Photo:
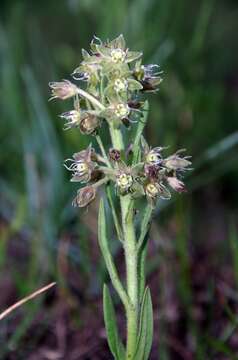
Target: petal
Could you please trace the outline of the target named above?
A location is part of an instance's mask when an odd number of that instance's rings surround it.
[[[141,52],[129,51],[127,54],[126,58],[126,62],[129,63],[141,57],[144,54]]]
[[[128,82],[128,87],[130,91],[134,91],[143,89],[143,87],[140,82],[137,81],[133,79],[129,79]]]
[[[125,50],[126,45],[124,37],[121,33],[120,35],[109,43],[109,46],[115,48],[119,48],[123,50]]]
[[[166,200],[170,200],[171,198],[171,194],[169,190],[162,184],[161,183],[159,184],[160,198]]]

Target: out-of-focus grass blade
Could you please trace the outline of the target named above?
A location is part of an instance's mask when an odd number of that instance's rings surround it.
[[[203,45],[204,44],[208,26],[210,22],[212,11],[215,5],[215,0],[203,0],[202,5],[201,3],[200,11],[197,17],[197,23],[196,23],[194,32],[193,37],[191,43],[191,49],[190,49],[192,54],[196,54],[202,49]]]
[[[229,356],[229,360],[236,360],[238,359],[237,355],[233,352],[232,351],[229,347],[230,346],[225,345],[223,341],[211,337],[207,337],[206,340],[210,346],[211,347],[216,351],[216,354],[220,353]],[[213,356],[212,358],[214,358]]]
[[[217,157],[221,156],[225,153],[230,150],[234,147],[238,145],[238,132],[235,132],[230,135],[224,138],[216,144],[211,146],[210,148],[206,150],[200,159],[199,158],[195,164],[196,169],[197,168],[207,161],[214,161]]]
[[[234,224],[233,223],[230,227],[229,237],[231,250],[231,253],[233,261],[233,266],[237,290],[238,288],[238,235]]]

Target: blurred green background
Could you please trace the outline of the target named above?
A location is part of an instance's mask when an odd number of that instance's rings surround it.
[[[96,236],[97,210],[96,202],[87,212],[70,207],[76,189],[62,165],[63,160],[90,143],[90,137],[83,136],[76,130],[62,132],[62,122],[57,115],[69,109],[67,103],[49,102],[48,82],[68,78],[81,60],[81,47],[87,48],[94,34],[103,39],[113,38],[122,32],[133,50],[144,50],[144,63],[158,63],[163,71],[163,81],[159,92],[149,96],[150,112],[146,135],[152,145],[170,146],[171,151],[184,147],[193,157],[194,170],[187,177],[188,193],[177,197],[172,202],[160,204],[151,229],[148,269],[148,282],[152,289],[155,314],[155,335],[151,359],[217,359],[238,359],[238,239],[237,232],[238,132],[237,128],[238,110],[238,5],[236,0],[205,0],[193,2],[188,0],[68,0],[54,1],[0,0],[0,112],[1,116],[0,141],[0,311],[26,295],[51,281],[57,281],[57,287],[13,313],[0,323],[0,359],[110,359],[102,323],[101,285],[108,280],[104,265],[99,253]],[[112,239],[113,250],[122,273],[122,252],[116,240]],[[118,305],[118,319],[123,331],[125,321]]]

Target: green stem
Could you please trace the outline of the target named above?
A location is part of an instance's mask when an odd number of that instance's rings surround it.
[[[124,145],[121,130],[119,128],[115,127],[113,123],[110,123],[109,125],[110,132],[112,143],[114,148],[121,151],[122,150],[124,150]]]
[[[103,104],[90,94],[82,89],[81,88],[77,88],[78,95],[83,97],[91,102],[93,105],[101,110],[105,110],[105,108]]]
[[[133,219],[133,209],[130,205],[131,199],[131,195],[127,195],[120,198],[121,202],[122,220],[124,239],[124,246],[126,266],[127,282],[127,291],[131,304],[127,311],[127,359],[132,359],[133,355],[135,352],[137,340],[138,313],[138,263],[136,245],[136,240],[134,224]]]
[[[100,136],[98,135],[96,135],[96,139],[102,154],[105,161],[109,168],[110,167],[111,169],[111,165],[108,159],[105,149]]]
[[[120,197],[122,221],[123,234],[124,240],[124,246],[126,267],[127,283],[127,293],[129,297],[130,301],[130,305],[127,310],[127,343],[126,358],[127,360],[132,359],[136,349],[138,330],[138,300],[139,296],[138,275],[138,264],[136,242],[135,229],[133,220],[134,216],[132,204],[132,200],[130,194]],[[114,127],[112,123],[110,126],[110,131],[113,147],[119,150],[124,150],[124,145],[121,130]]]

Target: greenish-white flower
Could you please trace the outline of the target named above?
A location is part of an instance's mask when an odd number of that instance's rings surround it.
[[[126,79],[116,78],[114,81],[114,89],[117,93],[121,92],[125,92],[127,90],[128,86],[128,81]]]
[[[115,107],[114,109],[116,117],[117,117],[121,119],[125,118],[129,115],[130,111],[130,110],[129,106],[125,103],[118,103]]]
[[[131,187],[133,183],[133,177],[129,174],[125,173],[121,173],[117,176],[116,183],[117,185],[120,190],[125,192],[129,190]]]

